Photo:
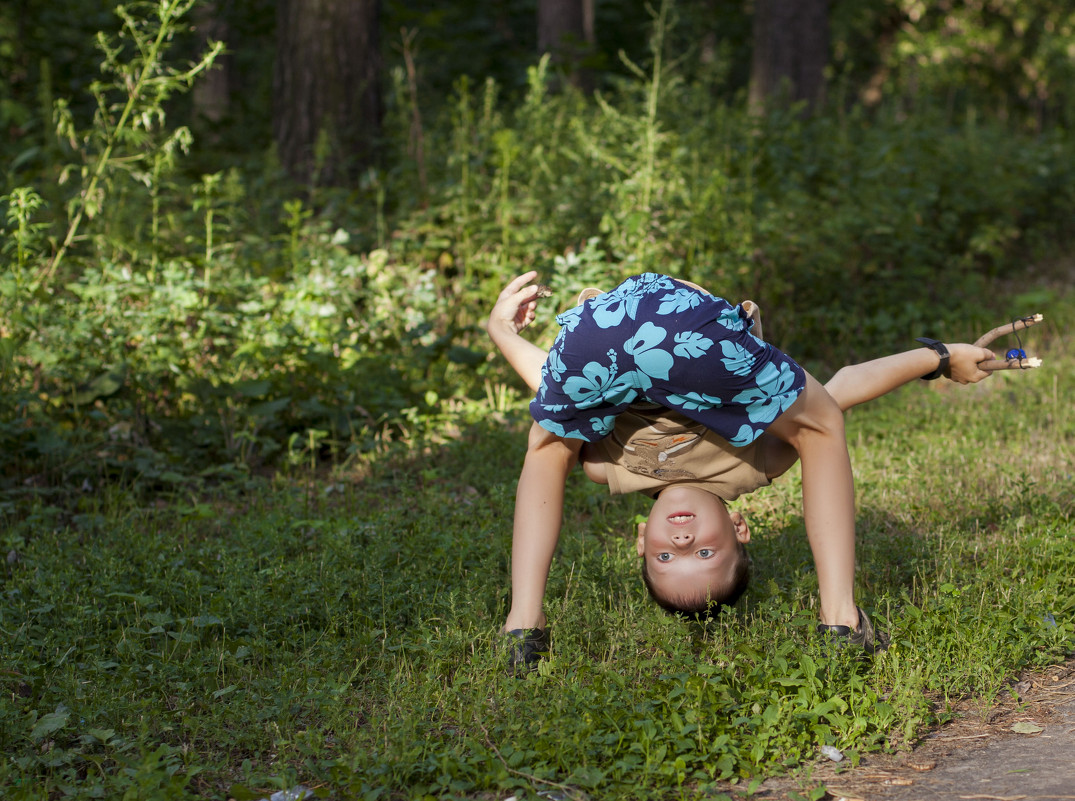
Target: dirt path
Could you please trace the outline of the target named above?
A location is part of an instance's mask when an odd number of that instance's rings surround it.
[[[821,764],[811,774],[811,785],[822,782],[829,788],[829,798],[868,801],[1075,801],[1075,659],[1023,678],[1015,687],[1020,698],[1012,698],[1006,693],[988,711],[971,702],[958,706],[955,719],[924,739],[912,752],[893,755],[867,755],[855,769],[841,768],[834,763]],[[785,800],[796,787],[784,782],[764,783],[759,798]]]

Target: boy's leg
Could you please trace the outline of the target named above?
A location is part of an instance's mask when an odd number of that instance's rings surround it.
[[[845,438],[842,411],[836,402],[814,378],[807,373],[805,388],[794,404],[771,424],[768,431],[794,447],[802,464],[803,506],[807,534],[818,576],[822,624],[858,627],[858,613],[854,599],[855,545],[855,509],[853,479]]]

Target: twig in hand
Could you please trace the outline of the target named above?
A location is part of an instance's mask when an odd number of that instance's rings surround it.
[[[1042,366],[1042,360],[1038,358],[1027,357],[1021,348],[1009,350],[1005,359],[985,360],[978,365],[982,370],[987,371],[1006,369],[1027,369],[1036,368]],[[1015,333],[1035,325],[1043,320],[1043,314],[1034,314],[994,328],[979,338],[974,344],[978,347],[985,347],[1001,336]]]

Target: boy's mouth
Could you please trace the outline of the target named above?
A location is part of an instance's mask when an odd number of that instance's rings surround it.
[[[681,512],[670,515],[667,518],[668,522],[674,525],[683,525],[692,521],[695,517],[695,515],[690,513]]]

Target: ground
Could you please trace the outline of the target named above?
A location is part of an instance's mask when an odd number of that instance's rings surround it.
[[[884,801],[1075,801],[1075,658],[1065,663],[1024,677],[986,709],[974,700],[956,704],[954,720],[924,738],[912,751],[891,755],[868,755],[853,770],[830,762],[819,765],[810,775],[810,784],[825,783],[831,799]],[[756,797],[767,799],[789,799],[804,786],[801,779],[765,782]]]

